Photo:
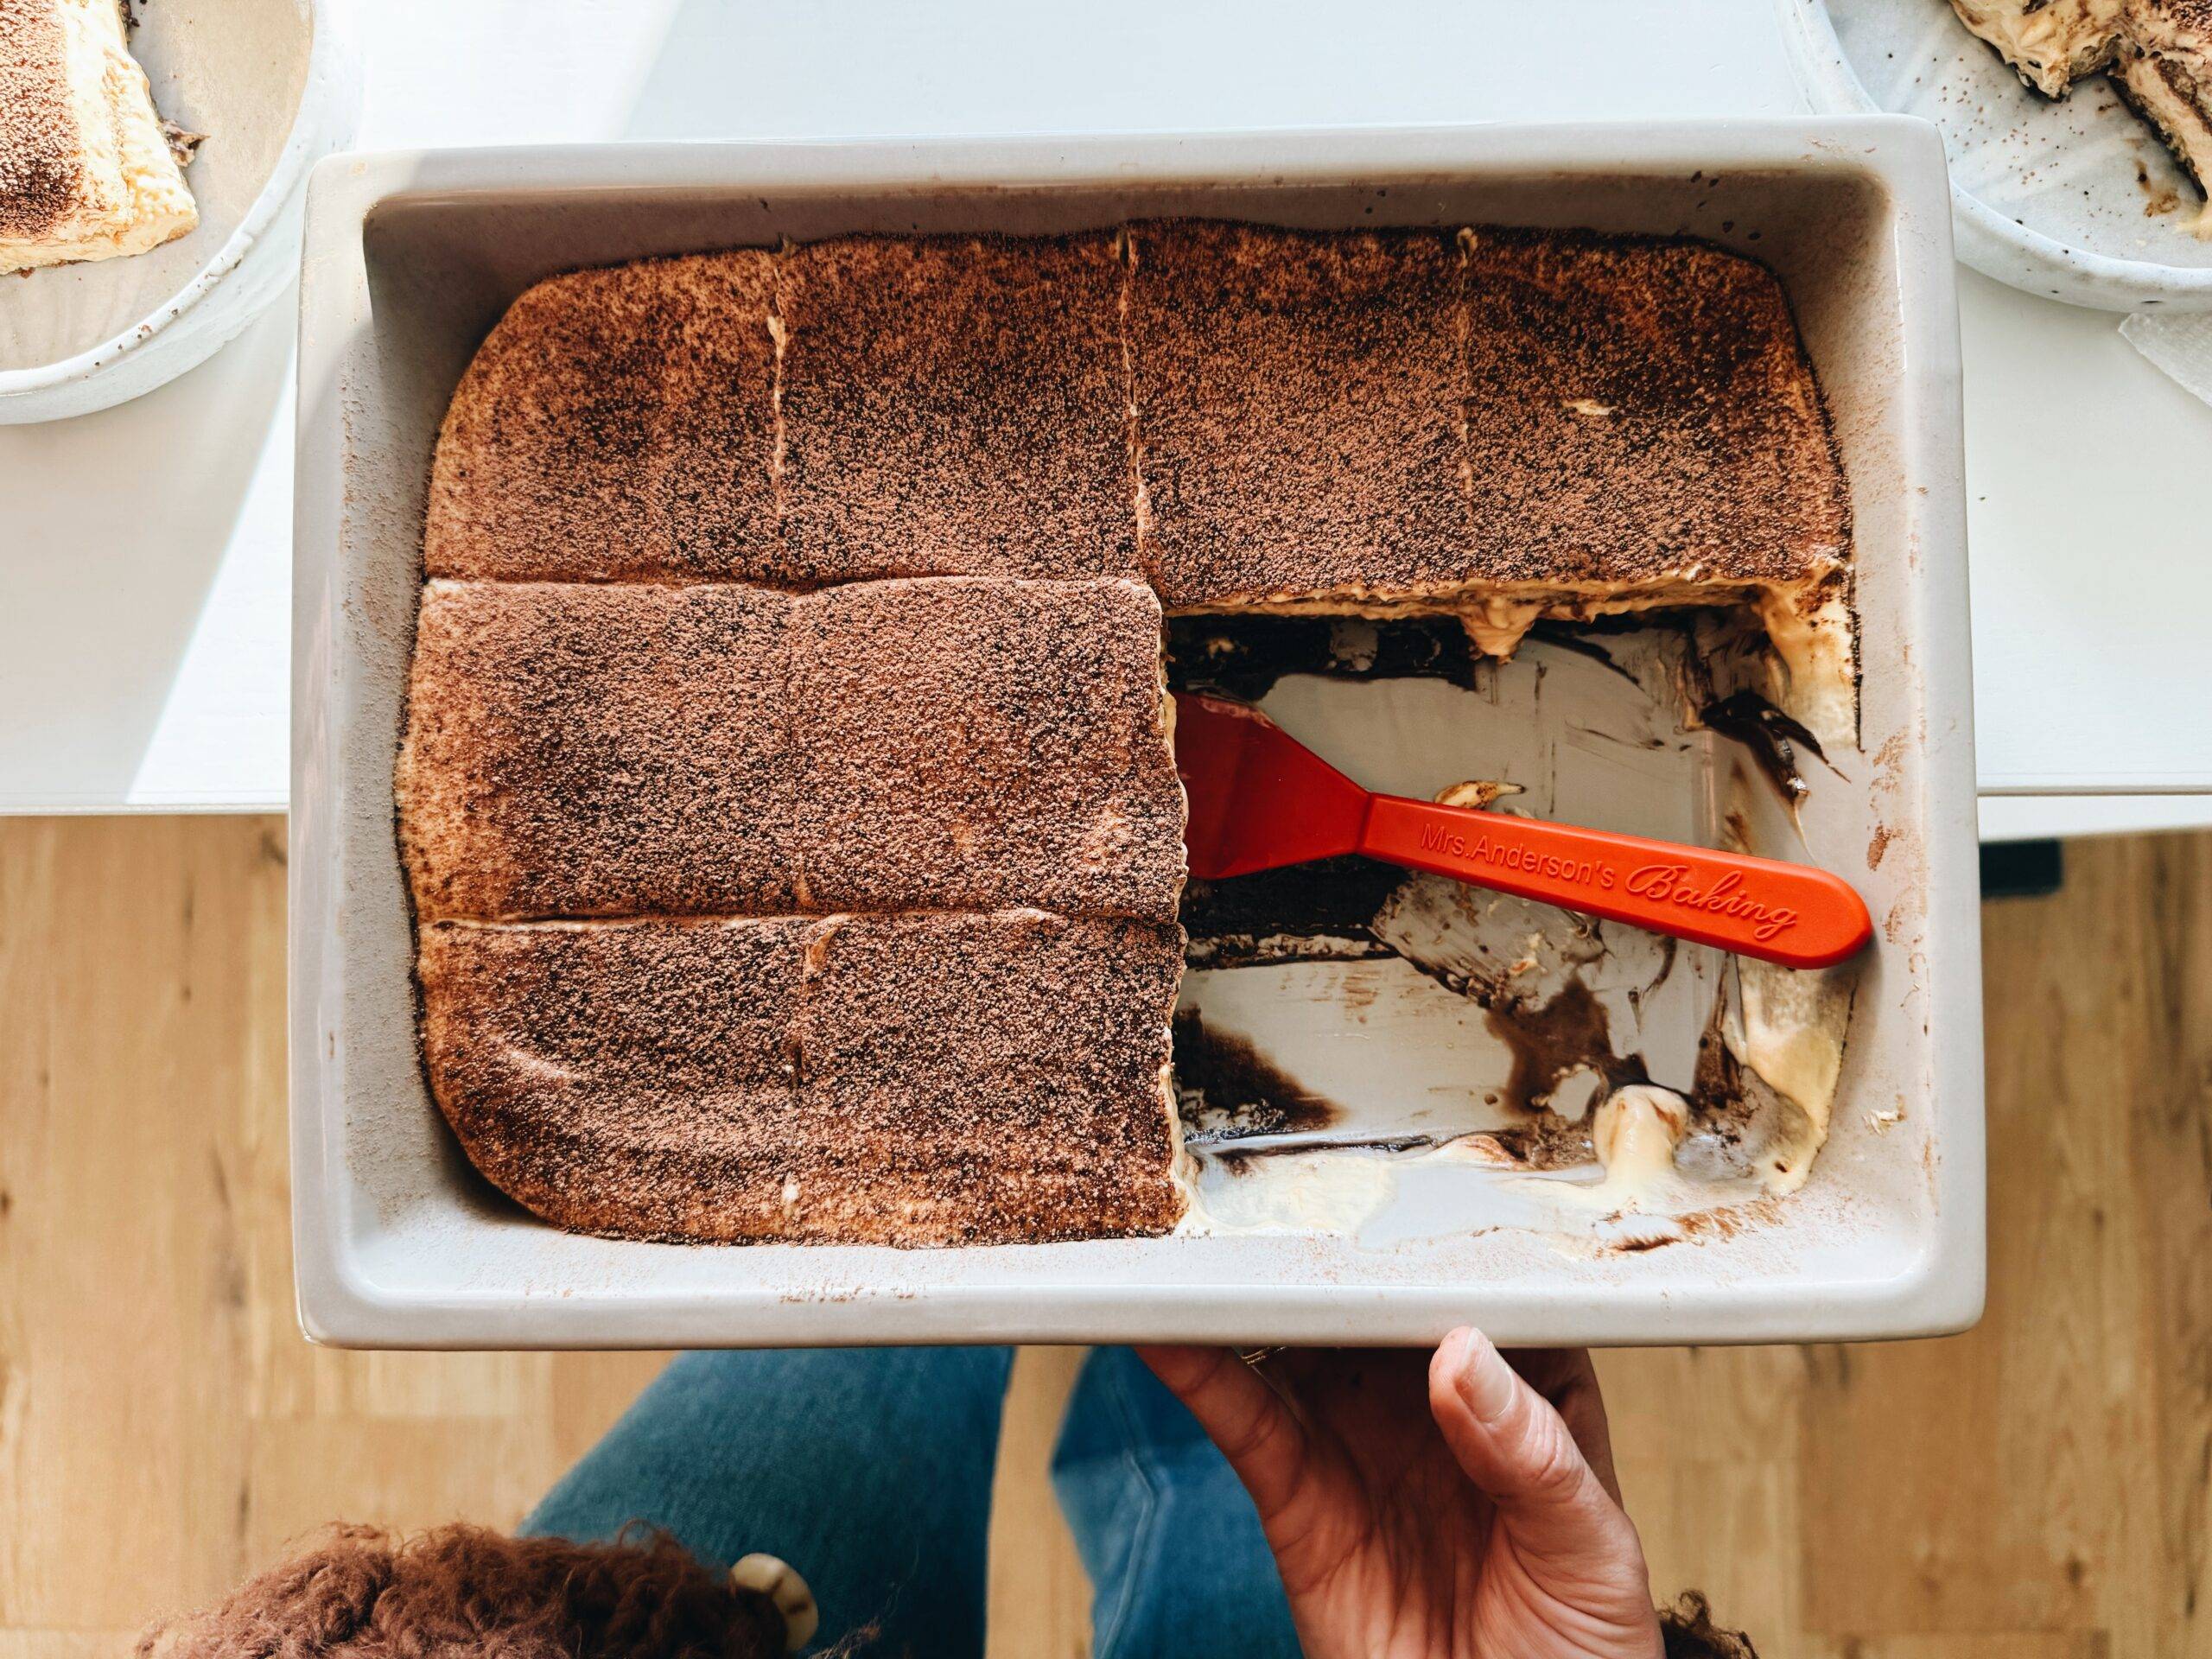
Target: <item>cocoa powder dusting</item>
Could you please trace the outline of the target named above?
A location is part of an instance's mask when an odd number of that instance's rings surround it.
[[[650,1238],[845,1240],[918,1245],[1154,1233],[1173,1226],[1181,1205],[1169,1176],[1171,1106],[1161,1081],[1181,944],[1174,927],[1018,911],[984,914],[497,925],[432,923],[421,934],[424,1058],[434,1096],[477,1167],[505,1192],[544,1218],[582,1231]]]
[[[48,238],[79,207],[86,183],[79,131],[67,75],[67,42],[57,10],[41,0],[0,0],[0,239],[28,241]]]
[[[807,581],[954,574],[1060,576],[1135,574],[1136,529],[1129,472],[1119,308],[1123,276],[1116,235],[1103,233],[1067,238],[848,237],[794,249],[777,260],[777,310],[785,339],[779,390],[785,439],[779,479],[780,523],[791,579]]]

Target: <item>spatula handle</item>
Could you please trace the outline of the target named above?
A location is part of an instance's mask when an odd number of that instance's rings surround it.
[[[1869,912],[1850,884],[1825,871],[1773,860],[1389,796],[1373,797],[1359,850],[1372,857],[1796,968],[1821,968],[1845,960],[1864,947],[1872,933]]]

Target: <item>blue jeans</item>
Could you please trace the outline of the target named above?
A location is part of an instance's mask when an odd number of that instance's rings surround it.
[[[636,1522],[665,1529],[703,1561],[720,1567],[756,1550],[783,1557],[805,1578],[823,1612],[817,1648],[873,1628],[860,1653],[922,1659],[970,1659],[982,1653],[989,1497],[1011,1351],[995,1348],[714,1352],[679,1357],[524,1522],[524,1532],[584,1541],[609,1539]],[[1297,1656],[1299,1649],[1280,1580],[1249,1497],[1194,1421],[1128,1351],[1099,1350],[1088,1358],[1071,1398],[1053,1461],[1052,1480],[1093,1586],[1096,1659]]]

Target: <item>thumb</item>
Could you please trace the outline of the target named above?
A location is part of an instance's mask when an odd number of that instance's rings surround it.
[[[1518,1375],[1487,1338],[1465,1327],[1447,1337],[1430,1364],[1430,1404],[1440,1429],[1464,1471],[1492,1501],[1502,1525],[1530,1568],[1559,1577],[1556,1592],[1573,1598],[1576,1591],[1626,1592],[1623,1608],[1649,1618],[1648,1578],[1638,1538],[1625,1513],[1606,1491],[1558,1412]]]

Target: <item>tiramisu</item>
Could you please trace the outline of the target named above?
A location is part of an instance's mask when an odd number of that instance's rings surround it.
[[[1810,723],[1848,733],[1853,647],[1847,607],[1848,507],[1821,400],[1779,285],[1763,266],[1703,244],[1496,230],[1303,237],[1243,226],[1135,226],[1129,312],[1147,571],[1173,609],[1458,613],[1485,651],[1508,653],[1540,616],[1578,617],[1672,607],[1749,603],[1760,610]]]
[[[1061,239],[846,238],[795,249],[778,262],[781,441],[777,486],[788,569],[798,580],[943,574],[1065,576],[1135,572],[1120,315],[1122,270],[1116,236],[1108,233]]]
[[[650,913],[773,913],[797,906],[798,801],[787,684],[791,595],[731,584],[433,582],[423,595],[397,785],[401,837],[418,916],[483,920]]]
[[[527,290],[498,322],[469,365],[446,416],[436,448],[424,542],[425,573],[433,577],[604,581],[672,575],[772,580],[780,568],[771,478],[775,426],[771,257],[760,251],[741,251],[557,276]]]
[[[425,1062],[435,1096],[473,1161],[495,1185],[540,1216],[583,1231],[655,1238],[839,1240],[912,1245],[1025,1241],[1165,1231],[1180,1213],[1166,1070],[1168,1020],[1180,963],[1180,931],[1171,925],[1014,912],[484,925],[434,922],[421,931]]]
[[[150,96],[146,77],[127,48],[125,11],[117,0],[0,0],[0,273],[141,253],[189,232],[198,223],[197,209]]]
[[[2031,87],[2049,97],[2059,98],[2082,79],[2106,73],[2121,98],[2149,122],[2201,189],[2212,193],[2212,0],[1952,0],[1953,9],[1969,29],[1993,46]],[[2192,226],[2199,237],[2212,237],[2212,207],[2196,215]]]
[[[791,690],[806,837],[801,880],[810,907],[840,910],[1030,906],[1173,923],[1183,875],[1183,799],[1170,748],[1160,668],[1161,610],[1150,590],[1129,579],[1075,582],[949,578],[855,583],[811,594],[796,606]]]
[[[2028,84],[2049,97],[2061,97],[2079,79],[2107,70],[2118,54],[2128,0],[1952,0],[1953,9],[1968,29],[1995,48]]]
[[[640,914],[701,915],[1022,906],[1172,923],[1182,877],[1182,798],[1170,748],[1160,671],[1160,607],[1139,582],[938,578],[856,583],[804,595],[728,583],[429,582],[423,595],[397,785],[402,840],[419,916],[483,920]]]
[[[1166,733],[1158,601],[1139,582],[952,577],[865,582],[804,594],[723,582],[430,582],[423,594],[397,787],[401,837],[418,917],[426,1063],[434,1093],[476,1165],[511,1197],[563,1225],[638,1236],[855,1239],[920,1245],[1165,1230],[1179,1213],[1166,1044],[1181,952],[1182,804]]]
[[[399,835],[419,920],[425,1058],[435,1094],[473,1159],[499,1187],[562,1225],[635,1236],[944,1243],[1158,1233],[1183,1211],[1179,1131],[1165,1068],[1181,955],[1182,817],[1162,676],[1163,614],[1249,611],[1451,618],[1439,631],[1506,653],[1537,619],[1694,605],[1756,609],[1810,724],[1852,729],[1848,509],[1821,403],[1779,288],[1762,266],[1700,244],[1442,226],[1335,235],[1174,221],[1031,240],[873,238],[647,263],[541,283],[499,321],[456,391],[432,463],[423,596],[397,781]]]
[[[1133,229],[1128,327],[1146,571],[1171,609],[1282,604],[1407,603],[1452,588],[1468,575],[1473,552],[1463,437],[1466,385],[1463,262],[1450,231],[1309,236],[1231,224],[1141,225]]]
[[[1175,925],[1020,911],[830,918],[812,932],[798,1045],[807,1099],[826,1129],[820,1138],[857,1180],[825,1182],[820,1202],[853,1214],[871,1200],[886,1218],[868,1224],[873,1236],[912,1243],[958,1235],[982,1239],[1044,1239],[1165,1232],[1180,1216],[1174,1106],[1167,1079],[1169,1026],[1181,964],[1181,931]]]
[[[2201,191],[2212,198],[2212,0],[2133,0],[2126,10],[2127,35],[2112,73],[2123,98],[2153,125]],[[2192,220],[2197,236],[2212,239],[2212,204]]]

